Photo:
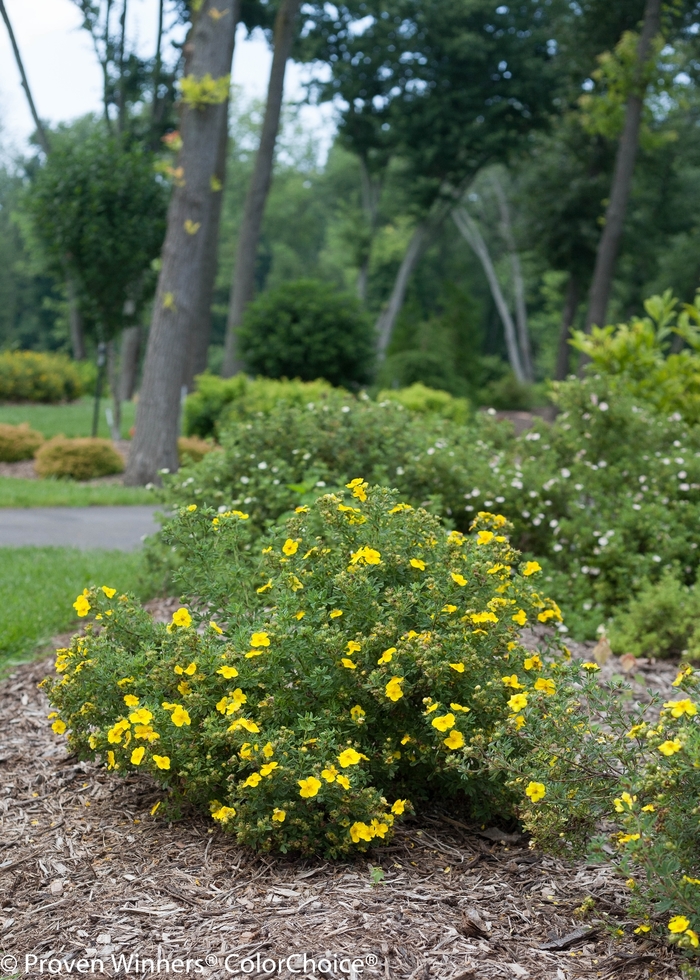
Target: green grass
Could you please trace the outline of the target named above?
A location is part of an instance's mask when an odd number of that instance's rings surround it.
[[[158,504],[160,499],[157,491],[151,491],[138,487],[125,487],[118,485],[104,485],[90,486],[65,480],[35,480],[10,477],[0,477],[0,508],[18,507],[16,508],[37,507],[115,505]]]
[[[33,404],[10,405],[0,404],[0,423],[17,425],[25,422],[48,438],[61,433],[70,438],[75,437],[90,436],[92,431],[93,399],[86,396],[73,403],[57,405]],[[129,430],[134,426],[136,407],[134,401],[122,404],[122,416],[121,431],[124,438],[128,437]],[[111,400],[102,400],[100,404],[98,435],[106,438],[110,437],[104,410],[106,405],[112,406]]]
[[[52,635],[69,630],[78,623],[72,605],[77,595],[87,586],[107,584],[121,591],[137,592],[138,574],[141,558],[139,552],[128,552],[99,550],[83,551],[71,548],[51,547],[25,547],[21,548],[0,548],[0,663],[25,658],[33,654],[40,645],[49,641]]]

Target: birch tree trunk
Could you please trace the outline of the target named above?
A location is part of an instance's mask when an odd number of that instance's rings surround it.
[[[518,382],[524,384],[527,380],[522,364],[515,324],[502,291],[490,256],[485,242],[476,224],[465,208],[459,207],[452,211],[453,219],[458,229],[480,260],[489,285],[492,296],[503,324],[509,363]]]
[[[228,314],[222,375],[228,378],[243,368],[237,342],[237,332],[242,322],[244,310],[254,295],[256,257],[263,217],[272,178],[276,140],[278,134],[286,68],[294,39],[296,19],[301,0],[281,0],[274,27],[273,38],[274,47],[266,105],[259,146],[247,195],[238,239]]]
[[[569,343],[570,333],[579,304],[579,285],[577,277],[571,272],[568,280],[559,338],[554,378],[559,381],[564,380],[569,372],[570,357],[572,348]]]
[[[598,246],[585,326],[586,332],[590,332],[593,325],[605,326],[608,303],[623,231],[627,205],[631,188],[638,148],[645,92],[644,79],[646,63],[651,53],[653,41],[659,31],[661,0],[646,0],[643,25],[637,49],[637,60],[634,85],[626,106],[624,127],[618,145],[608,206],[606,210],[603,232]]]
[[[166,237],[147,348],[134,438],[124,481],[131,485],[159,482],[161,469],[175,471],[178,467],[177,442],[179,425],[181,390],[191,343],[201,305],[201,291],[207,275],[206,264],[211,260],[206,231],[212,205],[219,200],[220,190],[214,182],[220,151],[220,133],[226,126],[231,65],[239,0],[204,0],[192,29],[190,71],[188,78],[193,88],[189,101],[183,101],[181,112],[182,149],[178,163],[183,169],[183,176],[173,191],[168,213]],[[195,84],[207,76],[220,83],[219,88],[202,86],[199,90]]]

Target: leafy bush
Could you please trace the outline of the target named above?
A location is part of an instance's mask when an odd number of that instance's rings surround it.
[[[372,325],[355,297],[340,293],[331,285],[311,280],[298,280],[285,283],[262,294],[247,307],[239,334],[239,341],[244,359],[251,372],[273,378],[299,378],[308,382],[322,378],[334,385],[356,387],[370,381],[374,361],[375,339]]]
[[[213,451],[216,447],[213,443],[197,437],[182,437],[178,439],[178,457],[181,464],[188,461],[196,463],[200,461],[209,453]]]
[[[39,402],[52,403],[75,400],[84,392],[79,370],[65,355],[30,351],[0,351],[0,401],[17,402]]]
[[[28,423],[17,425],[4,424],[0,423],[0,462],[13,462],[32,458],[44,441],[43,435],[30,428]]]
[[[99,438],[82,438],[68,439],[62,436],[57,436],[44,443],[36,455],[36,470],[41,478],[69,478],[79,480],[87,480],[122,472],[124,468],[124,460],[108,440]]]
[[[627,608],[616,615],[610,631],[610,640],[613,650],[618,653],[630,652],[638,656],[662,658],[682,656],[692,660],[700,659],[700,582],[691,587],[682,584],[670,572],[666,572],[657,584],[646,584],[630,602]]]
[[[323,380],[308,382],[258,378],[254,380],[241,373],[229,379],[207,374],[199,375],[196,379],[196,391],[186,398],[184,408],[184,429],[187,435],[204,438],[217,435],[220,428],[232,421],[239,421],[257,413],[269,413],[276,404],[289,404],[302,406],[335,397],[344,403],[352,397],[343,391],[339,391]]]
[[[157,624],[133,601],[107,588],[87,591],[75,601],[79,616],[96,613],[102,627],[75,638],[69,650],[57,651],[60,681],[48,683],[56,732],[68,732],[70,748],[82,758],[99,756],[108,767],[125,774],[143,768],[166,788],[166,812],[172,813],[183,798],[208,811],[242,842],[261,848],[341,855],[389,839],[394,816],[423,796],[466,797],[477,817],[511,812],[514,795],[498,780],[470,764],[470,747],[485,744],[522,725],[522,708],[546,714],[554,680],[519,681],[512,674],[527,656],[517,643],[520,626],[528,621],[557,622],[558,606],[535,591],[529,581],[540,570],[536,562],[521,563],[505,537],[505,518],[480,513],[470,537],[447,532],[432,515],[396,502],[396,494],[355,479],[348,484],[353,494],[330,494],[303,508],[251,550],[248,517],[238,510],[220,514],[190,504],[166,530],[167,541],[187,550],[180,577],[190,599],[168,626]]]
[[[464,425],[469,419],[471,414],[469,402],[464,398],[455,398],[447,392],[427,387],[421,383],[417,382],[406,388],[381,390],[377,395],[377,401],[395,401],[411,411],[421,414],[434,413],[444,418],[449,418]]]
[[[700,732],[698,706],[688,695],[699,694],[700,673],[683,666],[674,682],[679,694],[664,703],[659,719],[657,705],[643,705],[630,712],[623,685],[606,688],[595,683],[596,663],[582,664],[589,680],[563,666],[558,672],[558,689],[546,715],[524,710],[525,723],[519,731],[482,749],[481,760],[496,773],[507,774],[507,784],[515,794],[524,787],[531,803],[520,809],[520,817],[538,845],[569,857],[591,850],[593,859],[609,861],[609,854],[626,878],[631,914],[642,921],[634,931],[641,935],[654,931],[696,955],[700,946],[700,828],[698,802],[700,795]]]
[[[420,384],[435,390],[445,391],[455,396],[463,396],[467,386],[464,379],[456,375],[451,364],[444,354],[429,350],[404,350],[388,356],[379,367],[377,375],[378,384],[384,389],[405,388]]]

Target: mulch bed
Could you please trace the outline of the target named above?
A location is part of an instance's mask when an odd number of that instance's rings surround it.
[[[38,963],[25,972],[25,955],[45,958],[43,974],[77,972],[80,959],[101,959],[105,975],[151,975],[148,957],[173,965],[172,972],[219,978],[235,975],[292,976],[290,968],[270,963],[297,954],[291,969],[302,970],[304,952],[325,980],[339,976],[453,980],[606,978],[681,977],[673,951],[632,934],[633,923],[626,916],[628,893],[621,879],[607,866],[568,865],[530,850],[526,839],[491,828],[474,828],[438,807],[399,829],[390,846],[346,864],[253,854],[196,814],[170,825],[149,814],[161,793],[144,773],[121,778],[67,755],[64,740],[53,735],[47,723],[48,704],[36,684],[53,668],[50,660],[21,665],[0,686],[0,975],[12,973],[3,957],[17,957],[21,975],[40,976]],[[594,900],[594,911],[583,917],[576,911],[588,897]],[[373,885],[370,863],[383,870],[383,882]]]

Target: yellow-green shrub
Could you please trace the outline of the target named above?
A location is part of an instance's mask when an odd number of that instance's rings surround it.
[[[511,674],[526,655],[519,645],[519,626],[527,621],[558,622],[559,609],[530,585],[538,563],[521,563],[505,535],[505,518],[480,513],[471,536],[448,531],[429,513],[398,503],[395,493],[353,479],[350,485],[351,494],[327,494],[261,539],[253,537],[246,515],[237,511],[222,513],[189,505],[166,529],[166,541],[181,548],[184,559],[179,575],[190,601],[167,626],[155,623],[131,598],[106,589],[91,589],[75,601],[78,615],[98,614],[100,632],[90,624],[57,659],[61,680],[49,684],[55,731],[68,733],[70,749],[125,774],[141,768],[162,783],[169,812],[184,797],[210,813],[241,841],[256,847],[340,856],[389,839],[394,818],[411,800],[466,795],[477,818],[512,812],[514,793],[469,762],[468,747],[518,727],[523,703],[545,712],[549,696],[533,685],[515,701]]]
[[[181,465],[186,462],[195,463],[201,461],[205,455],[217,448],[212,442],[200,438],[196,436],[180,437],[178,440],[178,457]]]
[[[51,403],[76,400],[83,393],[83,387],[80,373],[76,366],[65,355],[30,351],[0,351],[0,401],[17,402],[40,402]]]
[[[69,439],[62,436],[57,436],[43,444],[36,454],[36,469],[40,477],[67,478],[78,480],[87,480],[122,472],[124,468],[124,460],[108,440],[97,438],[79,438]]]
[[[0,462],[13,462],[32,458],[44,441],[43,435],[29,427],[28,423],[23,423],[19,425],[0,424]]]
[[[407,387],[395,389],[387,389],[379,391],[376,398],[377,402],[388,401],[395,401],[411,411],[423,414],[434,414],[464,424],[469,421],[471,413],[469,401],[465,398],[457,398],[445,391],[430,388],[419,382],[417,382]]]

